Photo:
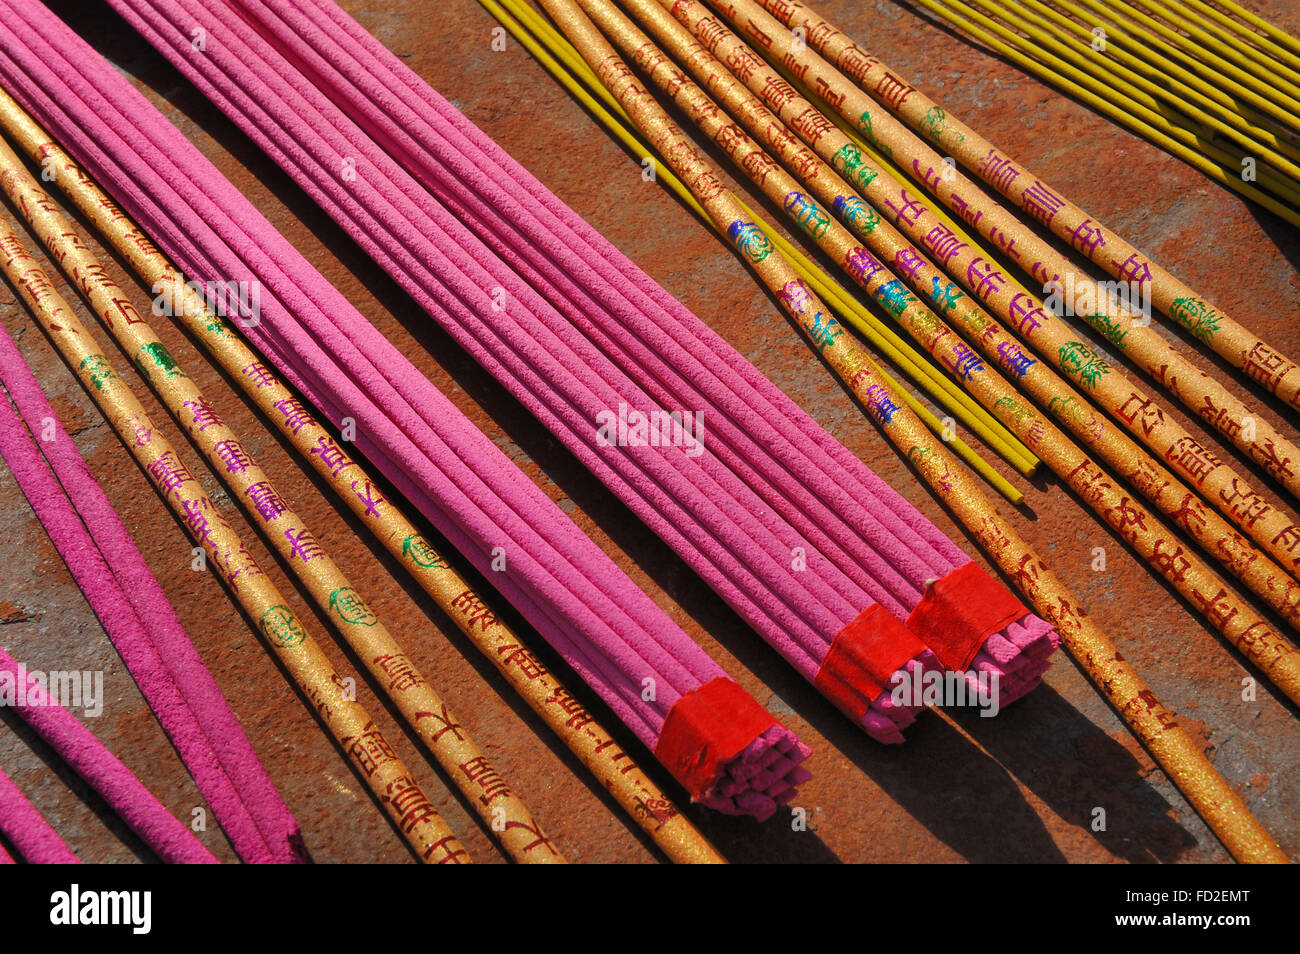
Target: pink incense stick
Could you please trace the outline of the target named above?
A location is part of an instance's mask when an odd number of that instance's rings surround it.
[[[301,66],[311,68],[313,80],[324,80],[332,99],[361,104],[359,120],[367,130],[391,133],[383,141],[391,147],[400,140],[390,151],[401,156],[408,166],[422,173],[438,167],[410,143],[428,144],[433,136],[431,149],[443,160],[446,150],[438,151],[438,144],[447,129],[430,125],[428,108],[418,112],[403,106],[403,93],[418,92],[433,112],[449,113],[479,142],[469,143],[472,149],[481,142],[486,155],[473,154],[473,162],[461,161],[455,165],[456,174],[474,177],[474,186],[478,191],[497,189],[492,198],[499,206],[481,203],[474,210],[481,215],[497,214],[499,222],[507,226],[515,220],[534,216],[537,203],[512,206],[510,197],[502,200],[501,193],[517,194],[521,186],[550,201],[552,207],[558,206],[559,214],[584,234],[562,234],[559,241],[546,242],[546,235],[529,243],[505,242],[500,246],[504,254],[516,249],[526,255],[540,250],[559,261],[574,248],[581,249],[588,235],[601,245],[602,254],[612,258],[658,292],[658,298],[667,301],[678,315],[684,315],[690,331],[707,339],[713,351],[721,341],[706,326],[664,293],[584,222],[560,203],[494,143],[479,131],[337,7],[326,0],[297,0],[266,3],[237,1],[240,12],[273,30],[278,17],[285,21],[273,39],[279,41],[281,49]],[[772,385],[764,379],[732,349],[723,345],[722,354],[731,362],[747,369],[766,395],[776,395],[780,403],[800,417],[806,430],[828,437]],[[343,42],[334,42],[341,35],[356,42],[374,56],[364,64],[372,72],[368,73],[357,63],[345,75],[340,64],[351,64],[356,53]],[[510,167],[495,181],[482,172],[494,162],[494,157],[500,157]],[[838,449],[841,460],[848,459],[851,469],[859,473],[870,473],[861,462],[843,452],[843,448],[832,440],[831,446]],[[615,278],[612,305],[617,310],[618,303],[629,294],[627,282],[620,283]],[[891,489],[884,487],[894,507],[903,506],[913,518],[920,516]],[[941,533],[932,536],[960,563],[965,559]],[[409,91],[391,81],[380,85],[375,77],[399,74],[411,86]],[[366,95],[373,104],[382,98],[383,109],[364,110]],[[587,257],[583,262],[599,271],[603,262]],[[766,423],[751,412],[747,425]],[[549,272],[564,282],[566,271]],[[660,336],[652,343],[661,347],[664,341]],[[627,330],[637,331],[635,324],[629,324]],[[549,214],[549,208],[542,208],[542,215]],[[438,182],[427,182],[434,189]],[[601,276],[607,277],[608,265]],[[466,221],[478,221],[466,215]]]
[[[657,332],[684,336],[696,345],[672,353],[673,362],[661,361],[659,372],[671,376],[678,360],[690,361],[693,374],[685,386],[699,385],[712,399],[720,393],[715,385],[731,388],[742,399],[718,404],[748,428],[763,432],[763,441],[749,446],[764,451],[769,429],[775,422],[774,440],[789,440],[806,460],[789,453],[774,456],[802,481],[779,483],[778,489],[797,492],[805,482],[829,501],[838,501],[848,492],[863,508],[851,516],[873,521],[875,505],[884,501],[891,531],[929,561],[929,568],[940,572],[968,561],[964,554],[937,528],[815,422],[716,333],[658,285],[410,69],[330,0],[274,0],[268,3],[235,0],[242,13],[269,25],[272,11],[308,43],[296,43],[291,49],[338,102],[382,104],[383,109],[361,109],[360,123],[416,173],[427,175],[426,185],[450,196],[490,196],[472,207],[476,215],[495,216],[494,228],[534,221],[558,237],[549,244],[534,228],[527,233],[533,242],[501,241],[500,252],[527,255],[542,249],[560,264],[568,253],[595,252],[581,261],[610,285],[613,294],[601,301],[622,318],[621,301],[631,302],[657,325],[647,342],[651,352],[678,343]],[[571,289],[577,287],[564,270],[545,272]],[[636,320],[625,322],[625,331],[639,333]],[[835,476],[836,484],[817,479],[816,473]],[[602,346],[618,348],[613,338],[606,336]],[[455,175],[437,175],[453,167]],[[720,358],[728,368],[714,368]]]
[[[586,257],[585,262],[608,279],[611,271],[604,258],[611,259],[640,279],[640,285],[613,277],[615,307],[622,298],[637,300],[650,318],[658,320],[654,309],[662,302],[669,306],[668,324],[675,317],[685,317],[676,328],[667,327],[660,320],[644,346],[637,349],[638,340],[614,339],[597,321],[583,324],[583,331],[608,352],[617,355],[624,346],[634,349],[635,360],[652,369],[651,387],[666,379],[671,384],[652,393],[664,406],[704,406],[705,402],[693,388],[693,383],[675,372],[675,368],[690,368],[695,382],[727,384],[732,382],[713,378],[714,371],[697,357],[695,351],[671,350],[679,344],[673,332],[696,336],[691,340],[702,345],[706,358],[724,356],[737,372],[740,385],[757,384],[756,388],[737,399],[729,392],[720,394],[716,387],[708,391],[708,400],[726,413],[721,417],[714,413],[710,430],[716,440],[720,430],[730,446],[742,448],[750,457],[732,456],[729,461],[746,482],[767,492],[795,490],[797,505],[812,513],[819,503],[800,493],[806,484],[821,491],[827,500],[842,500],[845,491],[859,491],[855,498],[863,522],[872,522],[879,503],[864,499],[858,479],[864,472],[874,478],[861,462],[844,451],[765,378],[688,311],[660,289],[588,225],[556,199],[493,143],[349,18],[330,3],[292,4],[309,8],[309,14],[323,12],[351,30],[353,38],[370,47],[376,54],[372,67],[379,74],[386,59],[409,80],[412,88],[422,94],[434,109],[400,108],[405,88],[389,83],[378,92],[372,75],[350,71],[343,83],[339,64],[350,63],[351,53],[345,43],[329,43],[329,21],[319,36],[312,29],[323,21],[318,16],[310,26],[287,10],[288,4],[276,3],[276,11],[292,28],[291,36],[300,36],[305,41],[296,47],[300,63],[309,62],[316,70],[315,77],[333,80],[328,87],[335,101],[358,103],[363,88],[372,103],[381,99],[391,117],[387,124],[402,141],[384,140],[391,152],[401,157],[407,168],[428,171],[430,167],[419,148],[411,145],[414,136],[424,143],[432,142],[431,150],[436,151],[448,129],[433,130],[426,118],[436,111],[449,111],[490,153],[503,157],[510,168],[493,180],[482,171],[492,165],[492,155],[474,155],[475,162],[456,164],[457,173],[467,171],[479,191],[497,189],[492,197],[495,204],[475,200],[477,194],[435,173],[423,180],[467,222],[494,221],[493,228],[500,231],[500,241],[493,242],[494,234],[484,236],[495,251],[516,266],[552,301],[580,300],[584,293],[567,275],[585,271],[570,264],[557,270],[530,271],[523,255],[545,248],[548,256],[558,251],[560,261],[570,249],[582,249],[589,238],[598,245],[601,258]],[[769,447],[782,447],[787,435],[763,432],[769,418],[754,411],[765,407],[774,397],[782,409],[774,415],[778,421],[797,421],[794,439],[803,443],[799,450],[810,457],[828,458],[840,481],[829,482],[805,460],[786,453],[780,461],[789,470],[779,471],[771,484],[764,480],[774,473],[770,463],[760,458],[754,466],[765,468],[761,474],[745,467],[754,454]],[[510,207],[511,198],[501,199],[500,190],[516,194],[520,185],[533,189],[535,195],[549,203],[564,220],[561,229],[572,223],[582,232],[565,233],[560,240],[546,245],[524,240],[512,225],[534,213],[532,209]],[[884,487],[892,510],[903,510],[913,521],[930,529],[929,540],[914,536],[913,548],[925,553],[936,541],[949,560],[938,557],[921,576],[940,575],[964,558],[949,541],[888,487],[874,479],[876,487]],[[798,525],[824,556],[836,557],[841,553],[835,540],[829,538],[816,523],[829,527],[838,515],[830,516],[823,506],[812,524]],[[850,567],[865,568],[882,562],[875,552],[863,554],[859,548]],[[1008,639],[995,635],[1001,644],[997,660],[1011,669],[1018,666],[1004,649],[1013,645]],[[262,4],[241,4],[242,11],[264,21],[268,7]],[[750,431],[761,433],[762,446],[749,439],[744,430],[733,426],[732,417],[742,421]],[[370,122],[361,121],[373,133],[384,128],[386,116],[381,115]],[[840,537],[846,539],[850,548],[860,540],[842,523]],[[828,455],[811,435],[819,435],[837,456]],[[585,312],[565,310],[567,315],[581,324]],[[1036,635],[1019,631],[1022,641],[1032,645]],[[913,584],[909,607],[918,600],[921,591]],[[901,736],[890,725],[888,741],[901,741]],[[897,564],[907,559],[895,550],[889,557]],[[907,611],[896,604],[888,604],[895,613],[905,617]],[[635,323],[625,321],[624,330],[637,331]],[[462,139],[457,145],[473,148],[475,144]],[[987,658],[978,668],[995,668]],[[895,520],[894,530],[911,528]],[[655,299],[643,293],[643,286],[649,286]],[[468,197],[465,205],[457,205],[457,197]],[[881,537],[873,536],[873,545],[881,546]],[[873,597],[888,600],[875,590],[871,590]],[[1005,692],[1004,703],[1015,697]],[[550,208],[541,208],[542,216],[549,214]],[[458,130],[451,129],[449,138],[457,136]],[[868,719],[879,719],[878,714],[870,713]],[[849,473],[841,466],[847,460]],[[903,716],[902,725],[911,720]],[[1037,627],[1040,636],[1045,627]]]
[[[207,669],[199,657],[160,586],[81,456],[7,332],[0,328],[0,378],[23,419],[52,422],[54,435],[39,446],[7,400],[0,400],[0,452],[108,634],[238,854],[247,863],[289,863],[302,861],[301,833]]]
[[[306,42],[289,45],[280,32],[275,35],[281,49],[305,67],[334,99],[353,107],[349,113],[462,219],[485,227],[476,232],[493,250],[527,276],[625,370],[636,370],[633,360],[645,365],[649,373],[638,382],[661,390],[664,406],[700,406],[705,393],[722,414],[715,414],[709,432],[715,438],[723,427],[727,443],[745,447],[743,463],[766,450],[748,431],[783,443],[788,436],[771,426],[765,414],[773,387],[760,376],[765,391],[732,392],[735,382],[711,368],[719,356],[730,361],[739,356],[671,298],[688,321],[673,323],[677,315],[662,315],[660,305],[605,260],[613,246],[592,249],[587,235],[600,236],[566,207],[559,219],[529,195],[518,201],[522,189],[540,185],[516,165],[493,177],[486,173],[502,150],[471,126],[493,154],[476,152],[478,145],[449,124],[430,122],[447,104],[425,84],[429,103],[408,103],[414,94],[386,71],[386,49],[370,60],[355,62],[346,40],[375,41],[347,19],[360,34],[338,36],[339,28],[326,18],[332,13],[347,18],[331,4],[240,4],[240,11],[263,23],[273,12],[285,20],[281,27]],[[841,496],[795,455],[775,454],[756,460],[766,488],[806,501],[805,484],[832,498]],[[621,336],[615,336],[591,317],[606,308],[619,319]],[[610,292],[596,302],[592,287]],[[305,7],[304,16],[295,16],[295,6]],[[636,267],[620,256],[619,266]],[[701,330],[711,339],[692,339]],[[794,481],[780,479],[793,473],[801,479]],[[699,343],[710,362],[701,361]],[[758,396],[757,408],[745,401]],[[773,467],[796,467],[782,473]],[[689,378],[677,369],[689,367]],[[528,233],[515,223],[528,223]],[[582,273],[584,284],[571,277]]]
[[[619,306],[626,300],[656,324],[646,341],[651,353],[678,344],[675,337],[685,336],[684,349],[660,364],[662,373],[672,376],[676,360],[691,361],[691,384],[699,383],[724,412],[759,432],[774,420],[783,440],[790,436],[807,459],[784,453],[779,460],[802,480],[777,484],[779,490],[799,492],[806,481],[828,500],[840,500],[846,491],[862,502],[862,477],[874,475],[707,326],[662,289],[464,117],[334,4],[312,0],[292,3],[239,3],[241,12],[269,25],[272,8],[291,30],[290,34],[311,42],[294,44],[289,52],[315,71],[311,74],[338,101],[353,104],[358,121],[444,200],[454,204],[459,196],[486,196],[464,220],[509,230],[515,221],[538,221],[527,242],[503,239],[492,246],[502,256],[544,254],[541,271],[568,289],[578,287],[567,276],[590,270],[609,284],[610,294],[601,301],[624,320],[628,313]],[[820,457],[832,461],[827,473],[853,476],[840,491],[818,478],[806,466],[827,467]],[[941,533],[931,537],[949,557],[944,568],[965,558]],[[920,517],[896,492],[876,480],[892,510],[901,507]],[[732,389],[741,399],[728,401],[713,384]],[[546,271],[546,257],[569,268]],[[635,317],[622,330],[642,334]],[[575,267],[568,256],[584,252],[581,265]],[[719,358],[730,366],[720,373],[712,369]],[[873,507],[865,506],[861,516],[871,521]],[[607,335],[601,346],[619,348]],[[554,232],[557,240],[546,242],[547,229]],[[366,110],[367,102],[384,108]]]
[[[16,711],[115,811],[163,860],[172,863],[218,863],[190,830],[177,821],[166,809],[106,747],[69,712],[48,695],[40,683],[31,678],[24,667],[0,649],[0,672],[9,672],[22,691]]]
[[[379,214],[390,226],[383,248],[406,259],[403,275],[420,275],[404,285],[428,310],[441,305],[456,316],[450,331],[485,366],[506,368],[495,372],[520,400],[558,434],[567,434],[566,444],[654,529],[675,536],[689,534],[695,546],[679,552],[734,605],[746,596],[770,615],[788,607],[781,628],[790,632],[805,623],[804,642],[835,628],[835,618],[849,618],[870,600],[856,587],[834,592],[842,577],[830,582],[815,573],[796,576],[779,568],[795,547],[805,545],[706,450],[695,463],[681,453],[663,453],[653,448],[610,448],[603,453],[592,450],[593,420],[605,409],[624,404],[645,410],[649,400],[610,364],[599,362],[586,341],[574,338],[568,325],[549,312],[537,293],[513,274],[487,270],[483,251],[468,252],[474,240],[441,207],[413,187],[404,195],[385,184],[398,173],[372,144],[355,140],[346,143],[327,133],[340,151],[357,147],[357,173],[395,204]],[[304,109],[289,104],[287,110],[259,93],[256,98],[275,112],[286,129],[310,142],[308,128],[292,117]],[[478,315],[489,312],[488,295],[496,287],[505,287],[515,303],[492,322],[478,322]],[[254,62],[265,49],[241,50],[235,38],[222,33],[219,44],[242,62]],[[262,82],[274,83],[281,70],[271,64],[250,69]],[[434,302],[427,291],[441,280],[449,290]],[[336,199],[344,190],[333,174],[326,179]],[[371,171],[370,162],[388,162],[391,168]],[[283,84],[278,93],[293,95]],[[436,230],[423,227],[436,220]],[[740,588],[749,580],[748,594]]]
[[[25,861],[32,864],[81,864],[80,860],[6,774],[0,769],[0,830]],[[0,847],[0,855],[5,863],[13,863],[13,859]]]

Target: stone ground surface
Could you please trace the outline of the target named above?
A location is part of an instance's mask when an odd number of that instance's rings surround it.
[[[813,747],[813,779],[797,798],[815,830],[793,831],[787,812],[764,825],[687,811],[731,861],[1224,862],[1228,855],[1071,662],[1062,655],[1040,690],[996,719],[928,714],[901,747],[881,748],[851,727],[478,368],[274,166],[105,7],[62,3],[63,14],[150,97],[294,243],[747,689]],[[491,50],[492,19],[472,0],[344,4],[361,22],[674,294],[704,318],[827,428],[972,552],[975,545],[872,427],[730,250],[666,193],[640,179],[637,159],[620,148],[512,41],[503,53]],[[929,94],[1285,352],[1300,356],[1300,244],[1293,229],[1092,112],[895,3],[821,0],[826,13]],[[410,855],[214,578],[189,570],[191,545],[8,286],[0,284],[0,313],[162,584],[297,817],[316,862],[410,862]],[[1028,495],[1014,521],[1069,585],[1293,858],[1300,858],[1300,740],[1294,707],[1268,687],[1242,701],[1243,662],[1051,475],[1027,481],[1002,468]],[[168,325],[162,337],[409,650],[572,861],[643,862],[660,857],[422,593],[405,579],[181,332]],[[104,669],[108,704],[90,727],[179,817],[187,819],[202,800],[8,472],[0,470],[0,643],[32,669]],[[86,862],[151,861],[154,856],[8,711],[0,714],[0,763]],[[360,695],[477,860],[502,860],[490,839],[362,680]],[[297,611],[322,635],[326,627],[232,506],[226,509]],[[1200,352],[1194,358],[1293,438],[1296,420]],[[219,487],[123,359],[117,364],[215,497]],[[1248,5],[1300,35],[1300,10],[1285,0],[1254,0]],[[214,825],[200,837],[224,861],[235,857]],[[681,793],[625,733],[630,749],[679,800]],[[1190,429],[1225,458],[1237,457],[1195,421]],[[346,672],[357,667],[332,639],[320,642]],[[1089,569],[1097,546],[1107,549],[1106,571]],[[1106,831],[1090,828],[1097,807],[1106,810]]]

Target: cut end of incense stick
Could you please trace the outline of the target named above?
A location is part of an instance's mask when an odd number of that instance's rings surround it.
[[[905,741],[902,731],[915,723],[917,714],[926,707],[922,703],[912,701],[912,693],[898,691],[902,688],[924,684],[925,674],[929,672],[942,672],[944,668],[932,651],[925,649],[892,676],[886,689],[873,699],[868,709],[861,717],[860,724],[871,738],[883,744],[900,744]]]
[[[1029,693],[1040,684],[1054,653],[1060,646],[1060,638],[1052,625],[1031,612],[986,639],[964,674],[970,690],[977,691],[982,678],[986,685],[993,685],[991,677],[996,675],[997,701],[999,708],[1010,704]]]
[[[972,561],[926,583],[924,595],[907,619],[907,627],[926,645],[930,647],[948,672],[960,672],[977,699],[991,701],[994,695],[999,708],[1022,697],[1038,685],[1049,664],[1052,653],[1059,647],[1059,637],[1053,626],[1024,607],[1007,588]]]
[[[791,731],[777,723],[774,723],[723,766],[723,774],[697,801],[724,814],[753,816],[759,821],[765,821],[774,815],[778,808],[788,803],[797,794],[797,786],[811,778],[811,773],[800,765],[812,754],[810,748],[798,740]]]
[[[795,797],[797,786],[812,777],[801,765],[812,752],[730,678],[718,677],[679,698],[669,711],[655,748],[656,756],[690,792],[692,800],[727,815],[751,815],[762,822]]]

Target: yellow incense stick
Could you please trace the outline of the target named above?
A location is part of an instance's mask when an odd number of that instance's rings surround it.
[[[1166,58],[1153,63],[1148,59],[1129,53],[1121,35],[1107,38],[1099,54],[1119,65],[1126,73],[1141,76],[1158,88],[1177,95],[1172,101],[1182,101],[1185,105],[1206,110],[1250,140],[1261,144],[1260,153],[1268,157],[1273,150],[1293,160],[1300,160],[1300,148],[1292,139],[1260,125],[1253,113],[1243,107],[1241,100],[1195,76]],[[1020,0],[1023,10],[1054,25],[1058,36],[1064,34],[1088,44],[1090,51],[1098,39],[1083,22],[1066,16],[1040,0]]]
[[[1262,31],[1282,46],[1289,50],[1294,54],[1300,54],[1300,39],[1293,37],[1270,22],[1260,17],[1231,0],[1216,0],[1224,9]]]
[[[1293,102],[1300,103],[1300,95],[1295,84],[1300,81],[1300,76],[1285,64],[1263,56],[1257,51],[1246,52],[1212,32],[1203,28],[1198,22],[1160,0],[1143,0],[1144,4],[1162,19],[1176,27],[1186,35],[1182,37],[1181,47],[1203,62],[1227,61],[1288,97]]]
[[[911,0],[916,4],[951,22],[980,42],[1043,81],[1067,89],[1071,95],[1191,165],[1215,181],[1252,200],[1292,224],[1300,226],[1300,211],[1291,205],[1300,203],[1300,190],[1284,184],[1264,168],[1259,170],[1257,181],[1270,184],[1271,194],[1243,180],[1240,175],[1242,154],[1234,155],[1202,141],[1205,155],[1187,144],[1198,140],[1153,111],[1131,104],[1128,110],[1111,101],[1120,97],[1082,72],[1063,65],[1047,66],[1013,44],[1015,35],[960,0]],[[998,36],[1013,37],[1012,43]]]
[[[1185,67],[1176,61],[1176,51],[1157,36],[1114,19],[1102,19],[1106,14],[1082,7],[1071,0],[1054,0],[1056,5],[1083,24],[1090,32],[1098,28],[1105,29],[1107,48],[1120,46],[1158,70],[1162,70],[1189,84],[1229,108],[1237,110],[1254,124],[1268,123],[1289,125],[1289,113],[1266,98],[1240,86],[1227,91],[1215,83],[1216,75],[1206,64],[1196,63]]]
[[[1290,65],[1294,70],[1300,70],[1300,58],[1276,42],[1269,36],[1250,29],[1248,25],[1236,20],[1201,0],[1181,0],[1193,12],[1198,22],[1207,29],[1214,30],[1220,38],[1242,50],[1253,50],[1270,59]]]
[[[1287,111],[1290,116],[1300,115],[1300,101],[1284,92],[1238,68],[1233,64],[1219,60],[1213,63],[1205,63],[1185,53],[1185,39],[1177,32],[1122,0],[1079,0],[1085,5],[1094,10],[1113,17],[1121,22],[1135,23],[1162,38],[1168,47],[1182,55],[1187,63],[1212,80],[1217,78],[1221,86],[1241,85]]]
[[[1162,76],[1157,83],[1109,57],[1099,57],[1088,40],[1072,35],[1055,22],[1056,18],[1072,23],[1036,0],[975,0],[979,4],[1032,39],[1033,47],[1021,47],[1041,59],[1040,51],[1049,51],[1073,64],[1121,95],[1119,105],[1129,102],[1140,103],[1148,110],[1157,111],[1194,139],[1188,145],[1193,148],[1206,138],[1218,133],[1235,142],[1245,155],[1256,155],[1269,161],[1273,168],[1294,180],[1300,178],[1300,163],[1220,117],[1218,104],[1174,81]],[[1290,197],[1294,200],[1300,192],[1293,190]],[[1170,107],[1178,111],[1171,116]]]

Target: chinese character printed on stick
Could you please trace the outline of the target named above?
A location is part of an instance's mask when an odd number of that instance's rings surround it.
[[[953,259],[964,249],[968,247],[966,243],[961,241],[955,233],[942,224],[937,224],[922,238],[922,243],[933,255],[938,263],[947,268]]]
[[[1177,441],[1165,452],[1165,459],[1177,466],[1199,486],[1210,473],[1222,463],[1217,457],[1203,447],[1192,436],[1184,436]]]
[[[269,523],[287,511],[287,505],[268,481],[263,481],[251,485],[246,489],[245,494],[264,521]]]
[[[995,263],[987,260],[981,256],[974,259],[967,268],[968,286],[974,295],[987,303],[991,295],[999,293],[1007,280],[1005,275],[995,267]]]
[[[254,464],[250,457],[244,450],[237,440],[231,439],[215,444],[213,448],[215,454],[225,467],[228,473],[233,475],[243,473]]]
[[[1064,206],[1064,200],[1052,192],[1036,178],[1034,185],[1025,190],[1021,201],[1022,207],[1028,213],[1041,221],[1045,225],[1050,226],[1055,214]]]
[[[295,399],[291,398],[285,398],[274,403],[273,407],[285,417],[285,426],[296,435],[299,430],[312,422],[311,414]]]
[[[344,748],[367,777],[371,776],[382,765],[397,759],[397,755],[377,727],[371,721],[366,723],[361,733],[342,737],[342,744]]]
[[[990,149],[987,155],[979,164],[984,179],[1000,191],[1005,192],[1019,175],[1012,160],[998,155],[994,150]]]
[[[885,206],[895,214],[895,225],[901,225],[904,220],[908,227],[914,226],[925,210],[923,205],[919,200],[911,198],[905,187],[900,189],[901,197],[901,205],[897,206],[887,200]]]
[[[183,484],[194,479],[183,463],[175,456],[174,452],[169,451],[150,464],[147,469],[164,497],[174,494],[180,499],[179,491]]]
[[[286,530],[284,535],[289,542],[291,547],[290,558],[300,558],[305,563],[313,559],[324,555],[324,551],[306,528],[296,529],[291,528]]]

